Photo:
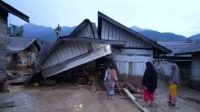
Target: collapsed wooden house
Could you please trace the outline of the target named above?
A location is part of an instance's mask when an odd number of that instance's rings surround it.
[[[9,37],[7,40],[7,73],[12,74],[20,75],[29,74],[31,73],[38,61],[38,57],[40,49],[40,47],[37,42],[36,38],[17,37]]]
[[[1,61],[0,66],[0,91],[5,91],[6,89],[6,82],[5,84],[6,80],[6,57],[7,53],[6,48],[6,42],[8,23],[7,25],[8,19],[7,20],[8,16],[8,13],[10,13],[28,22],[29,22],[29,17],[6,3],[1,0],[0,1],[0,63]]]
[[[46,57],[42,57],[45,58],[41,60],[41,67],[39,71],[44,78],[47,78],[58,74],[63,72],[88,63],[94,62],[92,70],[94,71],[99,68],[103,68],[100,73],[102,76],[108,64],[113,64],[122,76],[122,77],[133,76],[142,76],[144,72],[145,68],[145,63],[148,61],[153,61],[154,56],[163,53],[168,53],[171,51],[166,48],[161,46],[155,42],[132,30],[103,14],[99,12],[98,15],[98,31],[95,24],[86,19],[78,26],[74,30],[70,35],[61,37],[51,49]]]
[[[40,61],[39,62],[39,67],[36,71],[36,72],[41,74],[43,78],[47,78],[59,74],[68,70],[79,66],[90,62],[108,55],[111,54],[111,49],[109,44],[96,38],[98,38],[96,27],[96,26],[87,19],[80,24],[80,25],[76,27],[72,33],[69,36],[65,37],[60,37],[53,47],[51,46],[45,56],[41,57]],[[92,69],[89,70],[94,70],[96,65],[92,64]],[[119,44],[114,42],[110,41],[110,43],[115,44]],[[45,47],[42,47],[41,52]],[[27,80],[29,80],[33,79],[31,78]],[[41,54],[43,54],[42,51]],[[31,76],[34,77],[34,76],[35,75]]]

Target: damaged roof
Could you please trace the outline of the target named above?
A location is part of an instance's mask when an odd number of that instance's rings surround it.
[[[103,40],[98,37],[97,30],[95,23],[90,22],[90,20],[86,19],[78,25],[68,36],[61,36],[60,38],[67,40],[79,42],[80,41],[86,42],[99,43],[109,44],[117,46],[124,46],[126,42],[125,41],[109,40]]]
[[[47,46],[49,50],[44,50],[45,54],[40,57],[41,58],[36,71],[33,72],[39,73],[40,72],[43,78],[47,78],[65,71],[78,66],[89,62],[103,57],[108,55],[112,53],[110,45],[114,45],[123,46],[126,44],[126,41],[116,40],[104,40],[99,37],[97,30],[96,25],[88,20],[89,19],[86,19],[76,27],[68,36],[64,36],[60,37],[59,38],[53,46],[49,47]],[[100,26],[101,19],[104,19],[119,27],[120,29],[124,30],[132,35],[136,36],[139,39],[146,42],[151,46],[164,52],[169,52],[171,51],[166,48],[161,46],[155,42],[152,41],[133,31],[117,22],[106,16],[100,13],[99,14],[99,20],[98,31],[102,30],[101,24]],[[33,73],[30,78],[28,78],[27,82],[30,82],[36,74]]]
[[[31,82],[34,77],[40,72],[43,77],[47,78],[60,73],[62,72],[70,69],[89,62],[107,55],[111,53],[111,49],[112,48],[108,47],[108,43],[102,40],[99,40],[97,36],[97,31],[90,21],[86,19],[80,25],[76,27],[72,33],[68,36],[64,36],[59,38],[54,45],[49,47],[47,44],[47,46],[49,50],[40,50],[45,52],[40,54],[46,54],[44,55],[39,55],[42,56],[38,64],[37,68],[31,76],[27,79],[26,83],[27,83]],[[110,41],[110,43],[123,45],[123,42],[120,42]],[[44,48],[43,46],[42,49]]]
[[[32,38],[20,37],[8,37],[7,40],[7,44],[8,42],[7,47],[8,53],[18,53],[26,49],[34,43],[37,43],[37,39],[36,38]],[[39,47],[39,46],[40,45],[36,46]]]
[[[22,19],[27,22],[29,22],[29,17],[18,10],[8,4],[1,0],[0,1],[0,8],[18,17]]]
[[[126,31],[127,32],[135,37],[144,41],[155,48],[156,48],[165,53],[169,53],[172,52],[168,49],[160,45],[155,41],[152,41],[152,40],[137,32],[125,26],[111,18],[104,14],[100,12],[98,12],[98,33],[101,38],[103,36],[101,35],[102,29],[102,20],[104,20],[108,22],[121,29],[122,30]]]

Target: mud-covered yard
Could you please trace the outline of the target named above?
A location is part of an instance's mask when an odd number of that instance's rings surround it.
[[[158,82],[158,87],[155,93],[155,107],[153,108],[147,108],[152,112],[200,112],[200,91],[198,90],[191,89],[186,86],[180,85],[178,91],[177,102],[175,107],[170,106],[169,107],[167,103],[168,99],[168,82],[164,81],[159,79]],[[142,106],[144,103],[142,98],[139,98],[138,101]]]
[[[89,86],[81,86],[69,85],[63,84],[65,85],[59,85],[51,87],[41,87],[29,88],[25,88],[22,86],[10,86],[10,92],[6,93],[0,93],[0,103],[4,102],[14,102],[13,105],[15,107],[10,107],[0,108],[0,112],[139,112],[135,105],[129,100],[125,98],[125,99],[121,96],[116,95],[112,100],[107,99],[106,95],[104,90],[99,88],[98,87],[96,91],[90,91]]]
[[[107,99],[105,90],[101,87],[97,87],[96,90],[91,90],[91,86],[85,85],[61,84],[54,86],[25,87],[23,86],[9,86],[10,92],[4,93],[0,93],[0,112],[140,112],[138,108],[127,96],[123,96],[117,95],[111,100]],[[185,86],[180,86],[177,99],[177,103],[176,107],[172,107],[167,105],[168,90],[168,84],[160,79],[158,83],[158,88],[155,94],[155,108],[147,107],[150,112],[200,112],[200,91],[191,89]],[[138,95],[140,96],[136,96],[138,101],[141,105],[145,105],[142,98],[142,94]],[[1,108],[1,104],[8,103],[8,107]]]

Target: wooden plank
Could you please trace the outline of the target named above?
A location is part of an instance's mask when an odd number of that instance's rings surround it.
[[[61,61],[65,61],[68,57],[68,52],[65,50],[68,48],[63,45],[65,44],[61,44],[60,49],[60,51],[61,53],[62,51],[61,56],[63,60]]]
[[[127,88],[123,88],[123,89],[128,96],[136,105],[142,112],[150,112],[147,108],[143,107],[137,102],[135,97],[131,94]]]
[[[105,26],[104,25],[105,29],[104,32],[105,30],[105,35],[104,39],[109,40],[109,26],[107,22],[106,21],[102,21],[106,24],[104,24]]]
[[[87,37],[92,38],[94,38],[93,32],[94,32],[92,29],[92,24],[90,24],[89,26],[88,24],[86,31],[87,29],[86,35],[87,33]],[[96,32],[97,32],[97,31],[96,30]]]
[[[95,23],[92,23],[92,28],[93,34],[95,39],[99,39],[96,26]]]
[[[126,82],[125,84],[127,85],[129,89],[131,89],[134,93],[138,93],[141,94],[140,90],[139,92],[138,89],[131,85],[130,83]]]
[[[60,47],[60,45],[59,45],[53,54],[55,54],[55,55],[54,59],[56,57],[57,58],[56,63],[58,63],[62,62],[63,58],[62,60],[61,55],[62,51],[61,53],[59,49]],[[55,61],[54,60],[54,62],[55,62]]]
[[[0,67],[0,71],[4,73],[1,74],[0,75],[4,75],[6,70],[6,50],[0,50],[0,62],[1,60]]]
[[[121,96],[123,95],[121,91],[121,88],[118,81],[117,80],[116,85],[118,90]]]
[[[69,42],[65,41],[64,42],[65,51],[67,55],[66,56],[66,60],[71,58],[72,56],[73,58],[73,51],[70,46],[71,46],[73,45]]]
[[[80,54],[84,54],[85,53],[84,50],[85,49],[82,42],[81,44],[80,42],[79,49]]]
[[[107,30],[106,29],[106,25],[105,21],[102,21],[102,26],[101,35],[101,39],[105,40],[109,40],[105,37],[107,36],[106,32]]]

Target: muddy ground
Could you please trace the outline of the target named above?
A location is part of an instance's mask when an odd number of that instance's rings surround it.
[[[200,91],[188,88],[187,86],[179,86],[177,100],[176,106],[174,107],[168,106],[167,102],[168,100],[168,82],[164,81],[159,79],[158,82],[158,87],[155,93],[155,107],[153,108],[147,108],[152,112],[200,112]],[[138,100],[142,106],[144,103],[142,98],[139,98]]]
[[[104,90],[99,88],[95,91],[90,91],[89,87],[87,86],[79,86],[69,85],[63,84],[65,85],[59,85],[51,87],[41,87],[29,88],[25,88],[22,86],[10,86],[10,92],[6,93],[0,93],[0,103],[5,102],[10,102],[14,101],[14,107],[12,107],[0,108],[0,112],[139,112],[135,105],[129,100],[127,99],[122,98],[122,96],[117,95],[111,100],[107,99],[106,95]]]
[[[6,93],[0,93],[0,104],[7,102],[14,102],[12,107],[0,108],[0,112],[140,112],[134,103],[126,96],[122,96],[118,95],[114,96],[113,100],[107,99],[105,89],[98,87],[96,91],[91,91],[89,86],[84,86],[78,85],[80,86],[69,84],[61,84],[59,85],[47,87],[47,86],[32,87],[26,88],[23,86],[9,86],[10,92]],[[181,86],[179,89],[176,107],[172,107],[167,105],[168,91],[168,83],[161,80],[159,80],[158,84],[158,88],[155,94],[155,107],[151,108],[147,107],[150,112],[200,112],[200,91],[194,90],[189,88],[185,86]],[[144,105],[141,93],[137,99],[140,105]]]

